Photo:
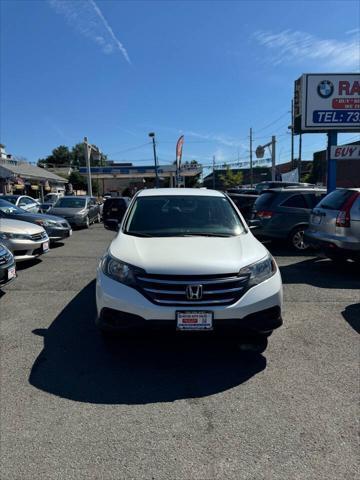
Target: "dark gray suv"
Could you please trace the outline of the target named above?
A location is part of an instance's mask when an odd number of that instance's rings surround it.
[[[309,246],[304,240],[304,231],[308,228],[309,222],[310,212],[326,194],[326,190],[322,188],[308,188],[286,187],[280,188],[269,189],[263,192],[256,201],[253,208],[251,219],[249,224],[252,228],[252,232],[258,239],[280,239],[289,241],[290,245],[297,250],[306,250]]]

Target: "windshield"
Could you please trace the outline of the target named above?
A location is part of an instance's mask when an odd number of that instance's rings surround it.
[[[78,198],[74,197],[68,198],[65,197],[58,200],[54,207],[57,208],[82,208],[86,206],[86,199],[84,198]]]
[[[13,196],[2,196],[1,199],[3,199],[7,201],[13,203],[11,204],[16,204],[17,198],[19,197]]]
[[[325,209],[334,210],[340,210],[348,199],[353,195],[353,191],[344,189],[338,189],[340,190],[335,190],[326,196],[317,206]]]
[[[9,214],[21,214],[28,213],[22,209],[15,206],[14,204],[0,198],[0,210],[2,213]]]
[[[205,196],[154,196],[150,197],[139,197],[132,208],[126,226],[125,233],[142,236],[221,236],[233,236],[238,235],[244,231],[241,221],[231,204],[225,197]]]
[[[47,194],[44,198],[44,202],[50,202],[48,203],[55,202],[58,198],[59,197],[55,194]]]

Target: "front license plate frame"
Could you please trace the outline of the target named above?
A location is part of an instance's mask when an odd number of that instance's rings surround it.
[[[11,280],[15,278],[16,276],[16,267],[14,266],[10,267],[9,267],[7,271],[7,280]]]
[[[47,241],[42,244],[43,252],[45,252],[49,251],[49,242]]]
[[[176,326],[177,330],[184,331],[209,331],[213,330],[214,326],[214,313],[211,311],[198,311],[190,310],[188,311],[177,311],[175,316],[176,320]]]

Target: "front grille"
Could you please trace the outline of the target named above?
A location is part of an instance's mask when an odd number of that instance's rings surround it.
[[[231,274],[215,275],[195,275],[191,276],[142,274],[136,277],[139,290],[152,302],[159,305],[170,306],[203,306],[210,305],[214,306],[229,305],[237,301],[246,291],[248,280],[248,276],[239,276],[235,273]],[[187,290],[187,286],[193,286],[196,292],[198,285],[202,291],[199,299],[190,299]]]
[[[48,236],[47,235],[45,231],[43,232],[42,232],[30,235],[31,240],[37,241],[40,240],[44,239]]]

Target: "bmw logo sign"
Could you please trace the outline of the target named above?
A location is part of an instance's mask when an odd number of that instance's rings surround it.
[[[334,90],[334,86],[332,82],[328,80],[324,80],[320,82],[317,87],[317,92],[320,97],[324,98],[328,98],[333,94]]]

